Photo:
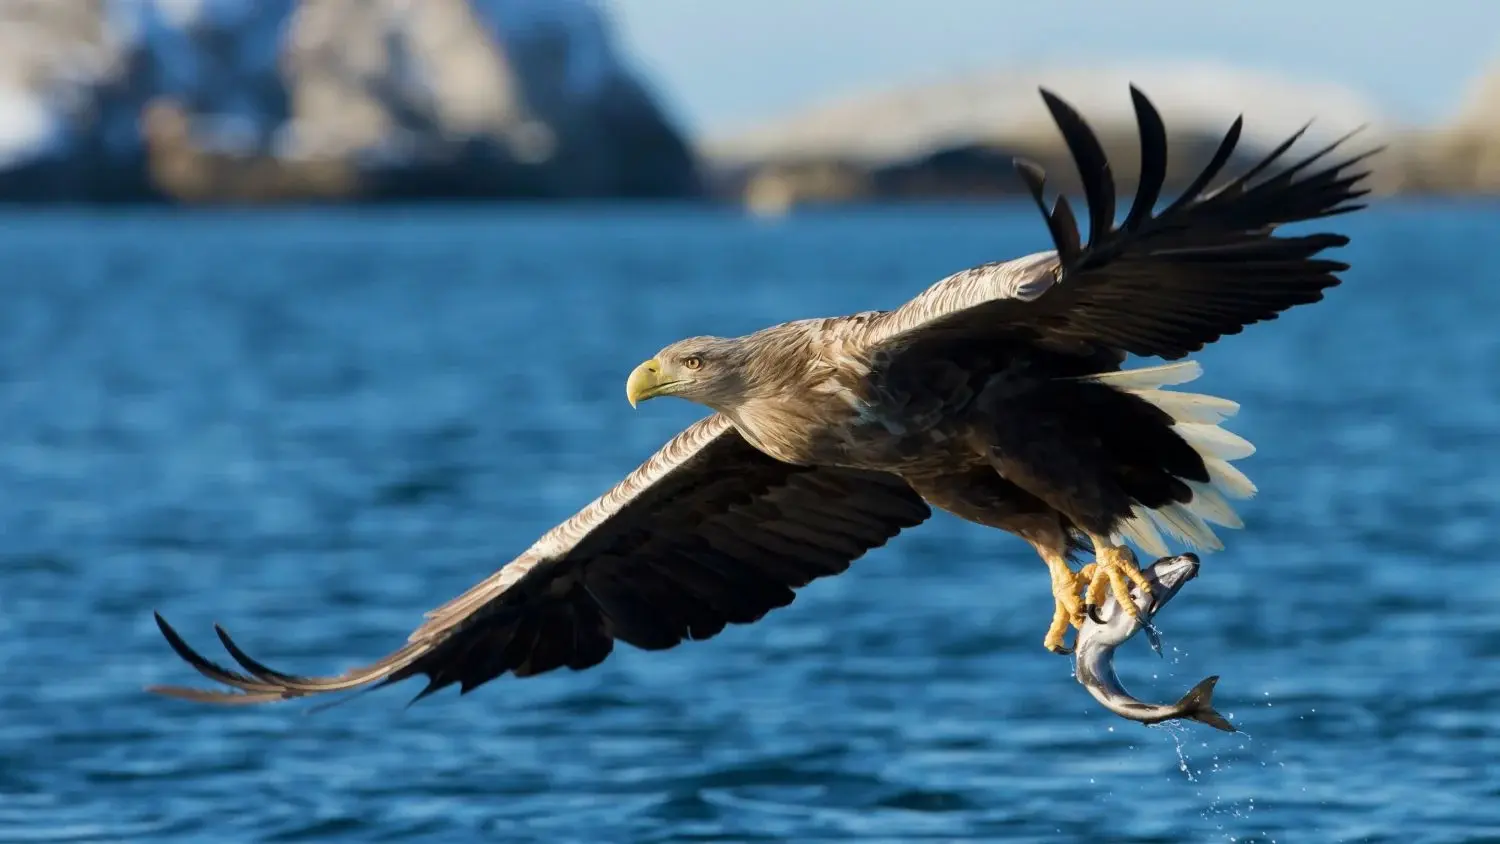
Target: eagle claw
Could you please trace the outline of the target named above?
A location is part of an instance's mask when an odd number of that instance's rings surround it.
[[[1084,609],[1086,616],[1097,624],[1104,624],[1105,622],[1099,611],[1099,606],[1095,604],[1090,603],[1085,605]]]
[[[1105,602],[1108,593],[1112,592],[1122,611],[1127,613],[1133,618],[1144,621],[1150,618],[1150,613],[1154,608],[1154,601],[1144,610],[1137,605],[1131,594],[1132,585],[1145,596],[1153,596],[1150,583],[1140,571],[1133,553],[1127,548],[1119,546],[1108,546],[1103,538],[1096,539],[1096,560],[1090,582],[1084,593],[1085,612],[1096,622],[1103,622],[1092,610]]]

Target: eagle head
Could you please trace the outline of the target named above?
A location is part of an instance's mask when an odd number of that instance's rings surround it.
[[[633,407],[640,402],[662,396],[675,396],[718,410],[734,407],[742,400],[745,388],[742,345],[737,338],[693,337],[669,345],[635,368],[627,379],[626,395]]]

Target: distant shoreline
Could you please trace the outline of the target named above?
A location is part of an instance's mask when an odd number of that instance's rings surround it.
[[[1413,128],[1393,125],[1359,92],[1332,84],[1201,61],[1086,66],[1017,64],[949,80],[866,91],[762,122],[729,136],[691,137],[660,104],[653,88],[616,45],[605,17],[588,0],[513,0],[504,21],[475,0],[427,0],[405,12],[356,0],[255,5],[234,16],[202,5],[191,19],[165,18],[155,4],[131,5],[128,25],[82,5],[38,4],[0,9],[7,31],[48,48],[0,57],[0,202],[31,205],[279,207],[490,202],[596,202],[637,199],[682,199],[737,204],[769,217],[803,207],[864,203],[1000,199],[1023,193],[1011,161],[1019,155],[1041,164],[1056,190],[1077,187],[1071,157],[1037,96],[1043,86],[1069,101],[1100,135],[1121,190],[1128,189],[1136,165],[1136,130],[1127,89],[1137,85],[1159,108],[1169,133],[1167,190],[1184,188],[1238,114],[1245,129],[1230,174],[1311,120],[1303,150],[1364,123],[1371,126],[1354,147],[1388,146],[1372,163],[1371,189],[1382,195],[1463,196],[1500,194],[1500,73],[1480,80],[1462,111],[1444,125]],[[413,60],[428,70],[416,83],[404,69]],[[62,60],[71,50],[89,61]]]
[[[185,205],[180,203],[140,201],[90,202],[70,200],[35,202],[0,199],[0,216],[57,216],[83,212],[107,220],[124,219],[143,213],[162,216],[199,215],[265,217],[326,214],[380,218],[392,214],[440,215],[454,211],[495,210],[566,216],[624,212],[638,216],[659,212],[669,214],[678,212],[759,219],[852,215],[888,212],[967,212],[1007,208],[1024,214],[1036,212],[1029,196],[1011,195],[970,199],[937,198],[879,199],[797,206],[781,215],[760,214],[738,202],[720,198],[642,199],[618,198],[585,199],[473,198],[338,202],[287,202],[271,204],[233,204]],[[1412,208],[1429,207],[1500,207],[1500,193],[1421,193],[1370,195],[1367,203],[1372,207]]]

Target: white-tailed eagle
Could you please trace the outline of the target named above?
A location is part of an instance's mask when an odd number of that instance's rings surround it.
[[[1167,171],[1167,134],[1156,108],[1132,87],[1142,153],[1137,193],[1119,224],[1111,167],[1095,134],[1070,106],[1045,90],[1041,93],[1076,163],[1087,200],[1088,240],[1064,197],[1047,207],[1042,169],[1024,160],[1015,164],[1043,213],[1053,250],[956,272],[895,310],[785,323],[739,338],[696,337],[671,344],[634,370],[626,383],[630,402],[672,395],[712,409],[609,491],[471,590],[430,613],[400,649],[370,664],[330,677],[294,676],[268,668],[219,635],[244,673],[217,666],[194,651],[157,615],[161,630],[180,657],[228,691],[156,686],[159,693],[216,703],[251,703],[386,685],[425,674],[423,696],[456,683],[464,693],[507,672],[520,677],[599,664],[618,642],[660,650],[759,619],[815,578],[841,573],[858,557],[929,518],[929,505],[1024,538],[1047,564],[1055,607],[1045,647],[1066,653],[1065,636],[1110,589],[1130,608],[1128,583],[1142,579],[1125,540],[1156,556],[1168,553],[1161,531],[1198,549],[1219,547],[1210,524],[1240,526],[1227,499],[1249,497],[1255,487],[1230,461],[1251,454],[1251,445],[1218,425],[1238,408],[1229,400],[1167,389],[1200,374],[1185,355],[1296,305],[1318,301],[1348,265],[1320,256],[1348,239],[1335,233],[1278,234],[1278,227],[1360,209],[1365,154],[1329,161],[1342,139],[1304,158],[1285,161],[1296,134],[1239,177],[1209,191],[1240,140],[1241,121],[1234,123],[1206,167],[1178,199],[1157,210]],[[1179,362],[1122,371],[1127,354]],[[1069,560],[1088,547],[1094,561],[1074,572]]]

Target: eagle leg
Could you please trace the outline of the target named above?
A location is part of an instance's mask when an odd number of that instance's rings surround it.
[[[1097,609],[1104,601],[1106,586],[1110,588],[1121,607],[1133,617],[1139,619],[1142,614],[1131,595],[1130,587],[1133,583],[1144,595],[1152,595],[1151,584],[1139,568],[1134,554],[1127,547],[1112,545],[1107,538],[1089,535],[1095,549],[1095,565],[1090,582],[1084,594],[1084,608],[1088,616],[1098,621]]]
[[[1094,575],[1098,570],[1098,565],[1095,563],[1089,563],[1081,568],[1075,575],[1075,588],[1081,596],[1085,596],[1089,588],[1093,582]],[[1084,606],[1086,611],[1088,606],[1086,597]]]
[[[1085,614],[1096,623],[1103,624],[1104,620],[1098,611],[1106,599],[1106,593],[1112,582],[1102,567],[1095,570],[1103,577],[1094,578],[1092,572],[1089,580],[1083,584]]]
[[[1063,555],[1045,552],[1041,555],[1049,568],[1055,605],[1053,618],[1044,640],[1044,647],[1056,654],[1066,655],[1073,651],[1064,642],[1069,626],[1080,627],[1084,618],[1081,597],[1081,573],[1073,572]],[[1092,569],[1092,565],[1084,569]]]

